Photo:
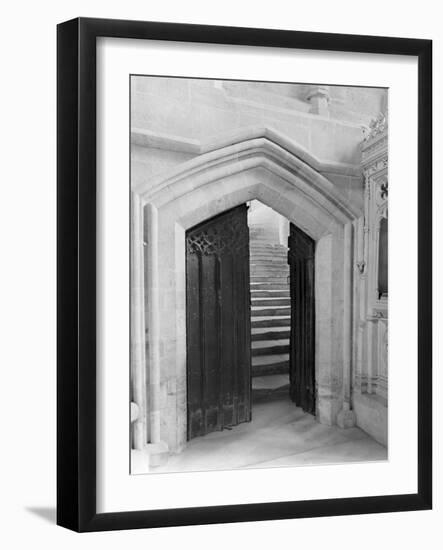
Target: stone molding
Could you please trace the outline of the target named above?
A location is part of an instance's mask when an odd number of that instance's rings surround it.
[[[388,217],[388,124],[386,115],[381,115],[371,122],[370,130],[361,145],[362,155],[362,167],[364,175],[364,215],[359,221],[358,239],[356,245],[359,263],[362,267],[356,291],[356,303],[357,303],[355,332],[357,336],[355,353],[356,361],[356,370],[354,377],[355,398],[359,401],[362,395],[371,400],[374,413],[383,418],[386,413],[382,409],[387,407],[388,366],[388,297],[379,295],[378,288],[379,240],[381,219]],[[358,414],[359,406],[356,406],[357,414],[357,424],[370,431],[372,425]],[[386,445],[387,427],[379,425],[378,439]]]
[[[327,161],[320,159],[313,155],[303,147],[277,130],[269,127],[254,126],[228,132],[209,138],[203,142],[199,140],[155,132],[134,127],[131,131],[131,143],[140,146],[183,152],[195,155],[200,155],[229,146],[245,142],[252,139],[266,139],[285,149],[291,154],[297,157],[317,172],[343,175],[355,177],[361,176],[362,170],[360,165]]]
[[[362,164],[365,177],[365,192],[366,196],[365,207],[365,223],[368,235],[367,244],[368,264],[371,268],[368,274],[368,315],[371,316],[375,310],[384,310],[387,316],[387,299],[379,299],[377,294],[378,252],[380,219],[388,217],[388,128],[386,118],[381,115],[373,125],[373,133],[362,143]]]
[[[160,208],[164,202],[171,199],[162,190],[174,187],[174,199],[186,194],[196,187],[223,177],[255,168],[263,168],[286,180],[297,184],[301,192],[307,195],[312,202],[318,203],[321,209],[341,223],[354,219],[361,213],[336,186],[323,176],[296,153],[301,149],[293,142],[285,148],[280,138],[270,133],[261,137],[248,136],[248,139],[215,149],[211,147],[209,151],[185,162],[165,174],[152,178],[136,187],[133,191],[145,202],[149,202]]]

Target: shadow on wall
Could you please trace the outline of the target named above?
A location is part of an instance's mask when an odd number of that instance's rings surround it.
[[[33,507],[26,507],[26,511],[52,524],[56,523],[56,507],[41,507],[35,506]]]

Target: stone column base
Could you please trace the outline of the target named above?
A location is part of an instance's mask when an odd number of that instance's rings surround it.
[[[356,426],[356,417],[354,411],[344,407],[338,414],[337,417],[337,425],[341,428],[351,428]]]
[[[153,470],[156,466],[160,466],[167,463],[169,453],[167,444],[163,442],[161,442],[154,444],[148,444],[143,447],[143,449],[131,449],[131,474],[135,475],[140,474],[146,474]]]
[[[151,443],[146,445],[145,448],[148,454],[149,460],[149,466],[152,467],[160,466],[166,464],[168,459],[169,453],[168,445],[163,441],[156,443]]]

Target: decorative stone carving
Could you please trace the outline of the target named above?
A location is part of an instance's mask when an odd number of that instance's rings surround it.
[[[385,174],[381,177],[374,179],[373,186],[375,191],[374,196],[373,202],[374,216],[374,224],[377,231],[380,222],[380,218],[387,218],[388,202],[387,200],[388,196],[388,185],[387,174]]]
[[[386,319],[387,315],[387,312],[379,310],[375,310],[373,314],[373,318],[369,320],[371,320]]]
[[[360,392],[371,395],[376,394],[383,402],[387,397],[387,328],[388,320],[387,297],[387,283],[385,288],[385,277],[380,279],[381,265],[386,266],[385,260],[380,261],[380,236],[381,221],[388,218],[388,114],[381,114],[371,122],[362,143],[362,165],[364,177],[365,196],[364,211],[364,227],[362,239],[364,251],[363,258],[357,264],[357,269],[364,274],[359,287],[360,297],[360,316],[358,328],[362,335],[355,356],[360,357],[359,370],[356,374]],[[387,232],[383,234],[383,246],[386,245]],[[383,289],[379,291],[379,285],[383,283]],[[388,227],[384,221],[384,228]]]
[[[357,269],[360,274],[363,274],[365,272],[365,268],[366,264],[365,261],[358,261],[356,264]]]
[[[373,176],[378,174],[384,170],[387,169],[388,164],[388,160],[387,155],[386,157],[376,161],[372,163],[367,167],[365,171],[365,175],[368,177]]]
[[[365,137],[364,141],[369,141],[375,137],[386,132],[388,125],[387,114],[380,113],[376,118],[372,119],[369,125],[369,131]]]

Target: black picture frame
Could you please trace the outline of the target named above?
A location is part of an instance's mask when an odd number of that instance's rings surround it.
[[[311,517],[430,509],[432,505],[432,211],[432,44],[431,40],[334,34],[151,22],[80,18],[57,25],[57,140],[57,256],[57,344],[57,524],[78,532]],[[112,513],[96,513],[96,251],[96,41],[97,37],[106,37],[287,48],[416,56],[418,60],[418,398],[418,490],[416,494],[218,506],[164,510],[146,510]]]

